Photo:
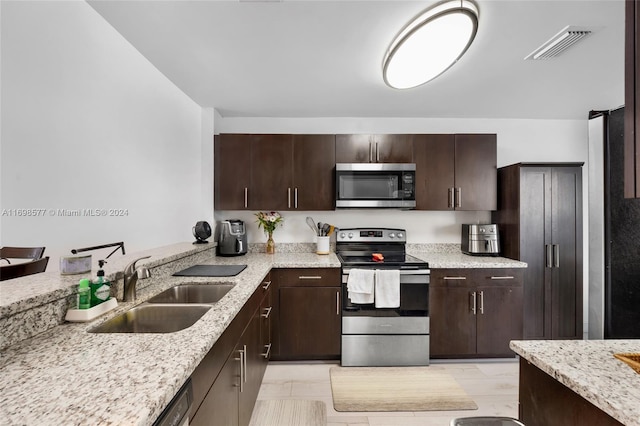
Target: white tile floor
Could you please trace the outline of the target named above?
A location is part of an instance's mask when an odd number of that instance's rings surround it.
[[[329,368],[340,364],[336,362],[273,362],[268,365],[259,394],[257,399],[307,399],[324,401],[326,406],[328,426],[448,426],[451,418],[470,416],[503,416],[517,418],[518,406],[518,379],[519,369],[517,359],[512,360],[449,362],[433,362],[443,367],[453,376],[478,406],[478,410],[458,411],[394,412],[336,412],[333,408],[329,374]]]

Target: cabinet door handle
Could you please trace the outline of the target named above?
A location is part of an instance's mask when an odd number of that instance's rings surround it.
[[[298,187],[294,188],[294,208],[297,209],[298,207]]]
[[[265,312],[261,314],[262,317],[266,319],[268,319],[269,316],[272,310],[272,307],[268,307],[264,308]]]
[[[558,244],[554,244],[553,247],[553,251],[554,257],[553,255],[554,261],[554,267],[558,268],[559,266],[560,259],[559,246]]]
[[[287,190],[287,208],[291,209],[291,189],[290,186]]]
[[[373,145],[371,141],[369,143],[369,161],[370,163],[373,162]]]
[[[299,279],[302,280],[317,280],[322,279],[322,276],[299,276]]]
[[[248,189],[246,186],[244,189],[244,208],[248,208]]]
[[[461,200],[461,188],[459,187],[457,188],[455,188],[456,198],[456,202],[455,206],[456,208],[460,208],[462,207]]]
[[[337,291],[336,294],[336,315],[340,316],[340,291]]]
[[[263,284],[265,284],[261,287],[265,290],[269,290],[268,289],[270,286],[272,282],[273,281],[264,281]]]
[[[473,313],[473,315],[476,315],[476,311],[477,295],[475,291],[473,292],[471,292],[471,310]]]
[[[244,372],[244,381],[246,384],[247,380],[247,346],[245,345],[243,345],[243,354]]]
[[[446,276],[442,278],[445,280],[466,280],[467,278],[463,276]]]
[[[551,250],[552,252],[552,248],[551,245],[547,244],[545,246],[546,257],[545,255],[545,264],[547,268],[551,268],[552,266],[551,261],[552,255]]]
[[[376,142],[375,145],[375,150],[376,162],[380,162],[378,146],[378,142]]]
[[[484,314],[484,292],[482,291],[479,292],[480,300],[480,307],[479,305],[480,314]]]
[[[240,386],[240,392],[244,392],[244,351],[242,350],[238,350],[239,356],[239,358],[235,358],[233,359],[240,362],[240,383],[239,388]]]
[[[266,350],[265,352],[261,354],[265,359],[268,359],[269,357],[272,344],[273,343],[268,343],[270,344],[264,345],[264,347]]]
[[[493,280],[509,280],[514,279],[514,276],[491,276],[490,279]]]
[[[448,188],[448,206],[449,208],[453,208],[455,207],[454,202],[454,188]]]

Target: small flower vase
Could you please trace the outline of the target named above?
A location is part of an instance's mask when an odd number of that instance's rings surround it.
[[[268,235],[268,239],[266,245],[266,253],[269,254],[274,254],[275,252],[275,243],[272,237],[272,232],[269,232]]]

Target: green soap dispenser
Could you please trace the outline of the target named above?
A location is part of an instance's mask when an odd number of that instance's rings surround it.
[[[102,268],[106,261],[102,260],[99,260],[99,269],[97,273],[97,277],[90,285],[91,291],[90,297],[90,301],[91,307],[95,306],[106,301],[110,298],[110,283],[104,279],[105,272]]]
[[[78,294],[78,309],[90,309],[90,287],[88,279],[82,279],[79,281]]]

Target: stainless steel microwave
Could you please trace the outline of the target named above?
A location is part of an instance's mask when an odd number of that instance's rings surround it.
[[[336,163],[336,208],[393,208],[412,209],[416,207],[415,194],[415,174],[416,166],[412,163]]]

